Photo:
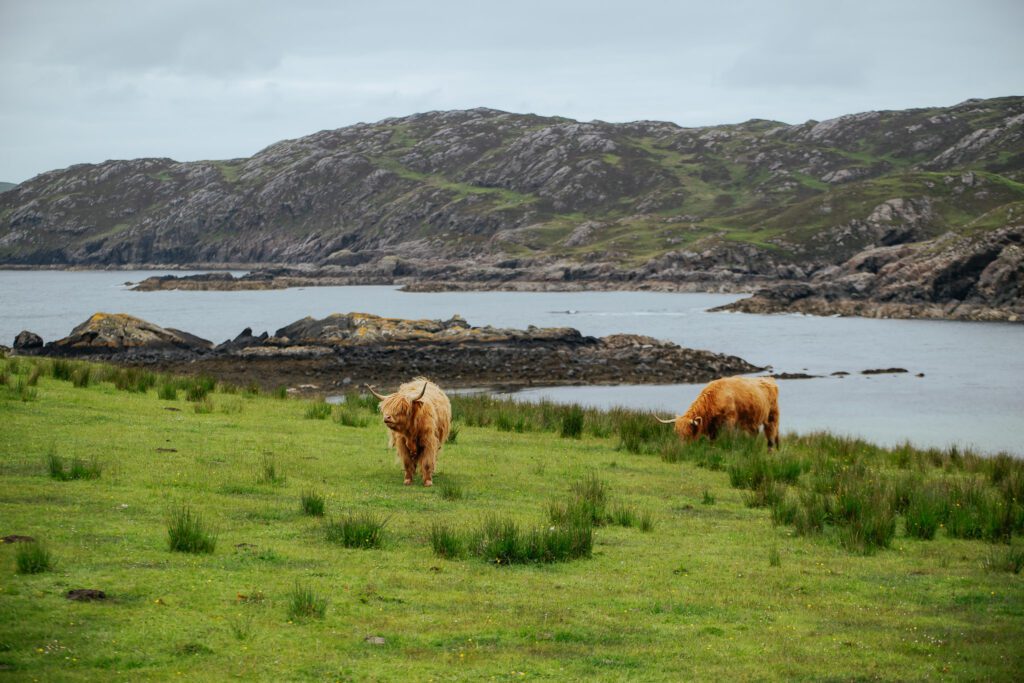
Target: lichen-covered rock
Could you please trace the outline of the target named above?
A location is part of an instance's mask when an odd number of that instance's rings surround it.
[[[542,328],[530,327],[526,330],[495,328],[491,326],[472,327],[458,314],[447,320],[410,320],[384,317],[363,313],[331,314],[321,320],[307,317],[278,330],[273,336],[294,344],[365,345],[422,342],[437,344],[499,343],[518,341],[576,343],[596,342],[593,338],[584,338],[577,330],[570,328]]]
[[[48,344],[45,349],[56,356],[65,353],[82,353],[109,354],[123,351],[144,350],[148,351],[179,350],[200,353],[212,348],[211,342],[188,333],[171,328],[164,328],[131,315],[121,314],[95,313],[87,320],[74,328],[69,336]]]

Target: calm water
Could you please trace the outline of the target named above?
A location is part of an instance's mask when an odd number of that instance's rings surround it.
[[[354,310],[394,317],[446,318],[459,313],[472,324],[504,326],[570,326],[596,336],[620,332],[646,334],[688,346],[729,353],[781,371],[827,375],[822,379],[780,381],[783,430],[805,431],[827,429],[890,445],[906,440],[922,446],[964,445],[990,452],[1003,450],[1024,456],[1024,325],[706,313],[706,309],[738,298],[732,295],[619,292],[561,293],[461,293],[405,294],[392,287],[341,287],[229,292],[130,292],[123,283],[161,273],[112,271],[86,272],[0,271],[0,342],[9,346],[20,329],[30,329],[50,341],[67,335],[73,327],[97,311],[129,313],[166,327],[183,329],[216,342],[235,337],[244,327],[272,332],[300,318]],[[692,385],[571,387],[523,391],[517,396],[527,399],[549,398],[598,406],[622,405],[673,414],[683,411],[701,387]],[[862,376],[861,369],[903,366],[908,374]],[[836,371],[851,372],[844,378],[827,376]]]

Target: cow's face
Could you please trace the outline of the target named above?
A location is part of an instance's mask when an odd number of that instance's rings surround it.
[[[675,425],[675,429],[678,435],[684,440],[694,440],[700,437],[703,433],[704,426],[702,417],[691,418],[685,415],[677,418]]]
[[[386,400],[380,403],[380,408],[385,425],[390,429],[394,431],[402,432],[407,430],[412,422],[413,412],[413,405],[407,398],[400,396],[393,396]]]

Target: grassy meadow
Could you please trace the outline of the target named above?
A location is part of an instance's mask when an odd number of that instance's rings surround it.
[[[434,487],[406,486],[372,401],[355,395],[338,407],[214,382],[76,362],[0,358],[0,535],[32,537],[0,544],[0,679],[21,680],[596,680],[781,679],[1018,680],[1024,668],[1024,462],[948,450],[886,449],[829,434],[783,435],[781,451],[768,454],[762,440],[736,435],[684,447],[650,416],[548,405],[523,405],[482,397],[453,397],[456,436],[441,452]],[[65,596],[74,589],[102,590],[105,600],[75,601]]]

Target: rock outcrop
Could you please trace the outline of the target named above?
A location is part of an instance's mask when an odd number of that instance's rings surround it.
[[[969,237],[950,234],[928,243],[868,248],[840,265],[823,270],[805,282],[782,284],[759,290],[751,297],[719,309],[756,313],[796,312],[817,315],[850,315],[884,318],[927,318],[990,321],[1024,322],[1024,224]]]
[[[55,356],[83,356],[187,373],[205,373],[243,385],[255,380],[270,388],[279,384],[316,386],[321,391],[337,391],[361,382],[398,383],[416,375],[427,375],[448,386],[533,386],[602,383],[667,383],[704,382],[721,376],[753,372],[761,369],[737,357],[681,347],[673,343],[635,335],[614,335],[602,338],[589,337],[572,328],[528,328],[524,330],[471,326],[458,315],[448,320],[401,320],[361,313],[335,314],[322,319],[304,318],[273,333],[254,335],[250,329],[215,347],[197,337],[126,316],[96,315],[76,328],[69,337],[23,352]]]
[[[87,320],[74,328],[69,336],[46,345],[43,349],[50,355],[89,355],[100,356],[124,353],[179,352],[201,354],[213,348],[212,342],[172,328],[164,328],[133,316],[122,314],[96,313]]]

